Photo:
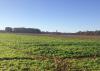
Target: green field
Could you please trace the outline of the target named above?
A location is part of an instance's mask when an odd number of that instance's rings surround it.
[[[1,33],[0,36],[0,71],[100,71],[100,37],[98,36],[66,36],[48,35],[31,35],[25,34],[27,35],[21,34],[15,34]]]

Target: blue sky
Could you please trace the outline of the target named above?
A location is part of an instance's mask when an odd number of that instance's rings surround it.
[[[5,29],[3,28],[7,26],[12,27],[25,27],[38,28],[44,31],[55,31],[57,30],[61,32],[75,32],[80,30],[84,31],[89,30],[100,30],[100,0],[0,0],[0,29]]]

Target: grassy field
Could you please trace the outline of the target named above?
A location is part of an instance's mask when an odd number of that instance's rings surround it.
[[[98,36],[66,36],[48,35],[31,35],[15,34],[1,33],[0,36],[0,71],[100,71],[100,37]]]

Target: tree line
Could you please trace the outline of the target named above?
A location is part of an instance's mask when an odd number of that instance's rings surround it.
[[[41,29],[33,28],[15,28],[9,27],[5,27],[5,30],[0,30],[0,32],[7,32],[11,33],[9,32],[14,33],[33,33],[46,34],[51,34],[64,35],[100,35],[100,30],[92,31],[81,31],[74,33],[66,33],[55,31],[57,32],[47,32],[49,31],[45,32],[40,30]]]
[[[46,31],[46,32],[39,30],[41,29],[33,28],[15,28],[9,27],[5,27],[5,30],[0,30],[0,32],[4,32],[13,33],[33,33],[46,34],[61,34],[61,32],[56,32],[58,31],[54,32],[50,32]]]
[[[95,30],[97,31],[80,31],[74,34],[83,35],[100,35],[100,30]]]
[[[6,27],[5,30],[5,32],[9,32],[20,33],[41,33],[41,30],[40,29],[32,28],[16,28]]]

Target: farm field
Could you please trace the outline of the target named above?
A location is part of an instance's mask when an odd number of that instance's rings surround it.
[[[32,35],[14,34],[4,33],[0,33],[0,71],[100,71],[100,36],[68,36],[48,35]]]

